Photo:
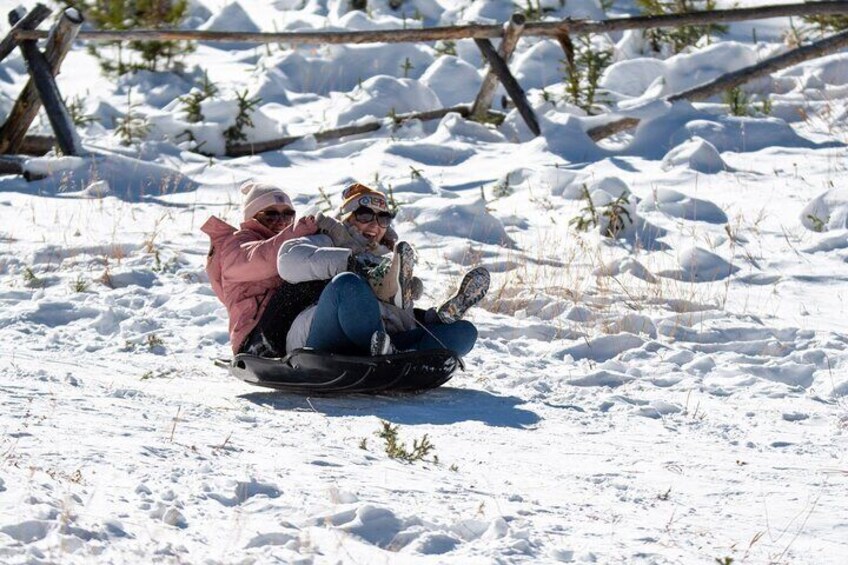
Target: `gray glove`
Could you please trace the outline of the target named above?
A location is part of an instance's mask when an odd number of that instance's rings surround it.
[[[423,295],[424,289],[423,283],[420,278],[413,276],[411,280],[411,295],[413,300],[416,301],[420,300]]]
[[[348,259],[348,271],[358,274],[365,278],[373,286],[376,284],[380,284],[388,271],[391,264],[391,258],[387,257],[380,257],[368,252],[362,252],[360,253],[352,253]]]
[[[369,241],[357,230],[351,226],[346,225],[331,217],[327,216],[319,212],[316,216],[316,222],[319,229],[331,238],[335,246],[349,249],[355,254],[363,253],[369,251]]]

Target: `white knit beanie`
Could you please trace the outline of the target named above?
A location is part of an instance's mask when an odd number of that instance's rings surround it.
[[[283,205],[288,207],[294,209],[292,202],[288,195],[281,189],[271,185],[250,181],[246,181],[241,185],[240,189],[244,197],[244,221],[251,219],[259,212],[268,207],[276,205]]]

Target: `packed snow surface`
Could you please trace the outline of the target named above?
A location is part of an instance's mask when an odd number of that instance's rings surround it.
[[[7,563],[716,563],[846,563],[848,550],[848,194],[845,187],[848,56],[840,53],[793,67],[749,87],[756,103],[768,98],[773,112],[730,116],[720,96],[700,104],[667,104],[662,97],[786,50],[780,39],[788,19],[733,24],[727,37],[674,56],[645,53],[645,40],[631,32],[598,39],[616,47],[614,62],[602,76],[607,108],[644,120],[637,130],[597,145],[584,133],[599,120],[564,100],[560,46],[555,40],[522,38],[512,64],[539,118],[543,135],[535,139],[514,109],[499,127],[468,121],[455,113],[325,143],[313,135],[335,127],[385,121],[388,116],[472,102],[486,70],[473,43],[314,46],[199,44],[181,74],[144,71],[116,79],[104,76],[81,44],[68,55],[57,84],[90,120],[78,128],[91,156],[32,158],[25,167],[37,180],[0,176],[0,561]],[[252,177],[287,189],[302,214],[337,207],[344,184],[356,179],[390,191],[400,208],[396,228],[418,251],[425,307],[447,299],[468,267],[484,265],[493,273],[492,290],[470,317],[480,331],[479,343],[447,386],[416,396],[307,397],[252,388],[212,362],[230,354],[226,313],[211,291],[204,269],[208,241],[198,229],[210,214],[234,223],[240,218],[239,183]],[[468,22],[502,22],[525,3],[506,0],[443,0],[369,1],[368,12],[351,11],[348,0],[208,1],[190,1],[190,28],[236,31],[390,29]],[[305,136],[282,150],[237,158],[222,157],[243,94],[260,99],[245,141]],[[0,115],[6,115],[27,79],[25,63],[15,52],[0,65]],[[422,461],[404,462],[388,456],[382,422],[390,422],[407,448],[425,435],[435,447]],[[604,16],[593,0],[543,2],[550,18]],[[219,93],[201,104],[202,120],[190,120],[181,97],[199,92],[206,75]],[[150,127],[125,146],[115,126],[129,114]],[[633,15],[633,2],[622,2],[612,12]],[[43,115],[33,129],[50,132]]]

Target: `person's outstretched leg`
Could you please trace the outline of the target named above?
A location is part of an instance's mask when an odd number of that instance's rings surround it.
[[[475,345],[478,333],[476,327],[470,322],[466,320],[461,320],[451,324],[433,323],[427,323],[423,327],[391,335],[393,345],[396,349],[403,350],[449,349],[455,352],[461,357],[467,354]]]
[[[370,351],[371,339],[374,332],[384,330],[378,302],[368,283],[362,278],[354,273],[346,272],[335,276],[322,293],[318,302],[305,346],[328,352],[355,355],[368,355]]]

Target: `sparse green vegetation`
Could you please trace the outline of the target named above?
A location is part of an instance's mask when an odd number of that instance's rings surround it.
[[[204,116],[202,113],[202,102],[215,97],[219,91],[218,87],[208,79],[208,74],[204,72],[203,80],[198,87],[193,89],[190,93],[183,96],[178,99],[183,103],[183,107],[186,113],[186,120],[191,123],[198,123],[204,121]]]
[[[601,234],[607,237],[616,238],[619,234],[625,230],[627,226],[633,224],[633,220],[630,213],[624,205],[629,203],[629,192],[624,192],[613,201],[602,208],[601,215],[608,219],[607,226]]]
[[[452,40],[444,40],[436,43],[434,49],[438,56],[448,55],[449,56],[457,56],[456,46],[456,42]]]
[[[573,227],[578,231],[583,232],[587,231],[598,224],[598,213],[593,202],[587,186],[584,184],[581,188],[581,199],[586,201],[585,205],[580,211],[580,213],[569,221],[569,225]]]
[[[44,286],[44,281],[36,275],[32,268],[28,266],[24,267],[23,277],[25,286],[32,288],[40,288]]]
[[[386,188],[387,198],[387,202],[390,212],[396,216],[402,206],[403,202],[397,200],[394,195],[393,189],[391,184],[388,184]]]
[[[157,348],[164,347],[164,342],[156,333],[151,333],[146,335],[145,343],[148,348],[152,350]]]
[[[84,14],[87,21],[92,23],[96,29],[104,31],[121,31],[139,28],[149,29],[176,28],[184,19],[188,12],[188,0],[60,0],[60,4],[77,8]],[[181,58],[195,49],[193,43],[181,41],[130,41],[127,45],[128,49],[135,53],[125,53],[124,42],[115,41],[104,43],[89,43],[88,50],[98,61],[104,73],[121,75],[138,70],[158,71],[163,70],[182,70]]]
[[[593,42],[589,36],[581,36],[576,45],[569,40],[565,45],[566,57],[563,62],[565,67],[565,97],[566,101],[579,107],[589,114],[598,113],[603,102],[603,91],[598,85],[605,68],[612,62],[613,52],[611,46]]]
[[[70,287],[73,292],[78,293],[84,292],[88,291],[90,283],[81,276],[83,275],[79,275],[70,283]]]
[[[703,25],[687,25],[670,28],[657,28],[649,29],[644,32],[645,37],[649,42],[654,52],[659,53],[664,52],[664,46],[669,46],[673,53],[678,53],[688,47],[696,45],[703,39],[709,41],[712,36],[725,34],[728,30],[727,26],[716,24],[707,24]],[[646,15],[656,15],[679,14],[715,10],[717,5],[716,0],[636,0],[637,4]]]
[[[820,233],[826,231],[826,225],[830,220],[829,216],[824,218],[821,218],[813,214],[809,214],[805,217],[812,223],[812,230]]]
[[[146,118],[135,111],[136,107],[132,101],[130,88],[127,94],[127,111],[125,115],[115,119],[115,132],[120,137],[122,145],[129,146],[145,139],[150,130],[150,125]]]
[[[766,97],[757,105],[756,100],[754,95],[750,95],[741,88],[737,86],[726,91],[723,96],[724,103],[727,104],[731,115],[738,116],[746,116],[767,115],[771,113],[772,107],[770,99]]]
[[[64,101],[71,119],[75,126],[82,127],[97,120],[91,115],[85,113],[84,100],[78,96],[74,96],[71,100],[65,99]]]
[[[242,92],[237,92],[238,113],[235,120],[235,123],[224,131],[224,137],[228,143],[234,143],[247,140],[247,136],[244,130],[248,127],[253,127],[254,125],[251,115],[262,101],[260,97],[256,97],[250,98],[247,88]]]
[[[326,214],[334,209],[334,206],[331,199],[322,186],[318,187],[319,196],[319,200],[317,204],[322,212]]]
[[[599,209],[593,201],[586,185],[583,185],[581,199],[586,201],[585,207],[581,209],[579,214],[569,221],[569,225],[574,227],[578,231],[587,231],[600,225],[600,218],[606,218],[607,224],[601,233],[604,237],[617,238],[628,226],[633,224],[632,216],[625,205],[629,204],[629,192],[624,192],[615,199]]]
[[[842,15],[812,15],[810,16],[803,16],[802,20],[806,23],[812,26],[823,36],[831,33],[845,31],[848,27],[848,16]]]
[[[408,56],[407,58],[406,56],[404,63],[400,66],[403,71],[403,77],[408,79],[409,75],[409,71],[415,68]]]
[[[514,192],[509,182],[509,177],[508,175],[492,186],[492,195],[494,199],[497,199],[511,195]]]
[[[426,433],[419,439],[413,440],[412,450],[407,449],[406,445],[400,441],[398,436],[399,426],[393,425],[389,422],[381,420],[382,429],[374,434],[384,440],[385,444],[385,451],[388,456],[393,459],[397,459],[409,463],[422,460],[436,448],[430,441]]]

